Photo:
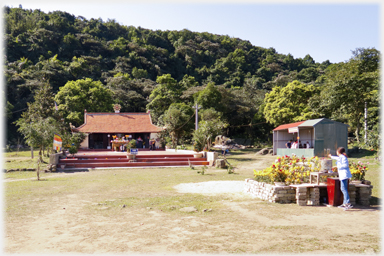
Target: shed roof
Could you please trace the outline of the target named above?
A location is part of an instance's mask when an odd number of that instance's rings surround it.
[[[279,126],[274,129],[274,131],[279,130],[285,130],[290,128],[297,127],[306,121],[301,121],[299,122],[287,124],[284,124]]]
[[[149,113],[89,113],[85,112],[85,123],[78,127],[72,130],[87,133],[151,133],[160,132],[161,128],[156,126],[152,124],[151,118]]]
[[[337,123],[342,124],[347,126],[349,125],[345,124],[339,122],[324,118],[320,118],[318,119],[314,119],[303,121],[298,122],[294,123],[286,124],[281,125],[275,128],[274,131],[279,130],[286,130],[290,128],[297,127],[313,127],[319,124],[320,123]]]

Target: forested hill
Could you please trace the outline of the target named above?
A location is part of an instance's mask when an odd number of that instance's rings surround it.
[[[6,42],[5,71],[8,107],[8,127],[13,127],[12,123],[20,117],[22,110],[27,108],[27,102],[34,102],[34,90],[41,88],[42,84],[49,83],[53,94],[57,94],[60,88],[69,82],[89,78],[95,81],[100,81],[104,87],[112,90],[114,103],[121,103],[123,112],[134,111],[145,111],[149,108],[156,108],[153,114],[155,123],[171,103],[193,104],[195,94],[208,84],[214,85],[221,93],[216,109],[231,127],[240,127],[254,123],[266,123],[265,119],[259,110],[266,92],[277,86],[283,87],[295,80],[312,85],[331,63],[327,62],[317,63],[309,54],[303,58],[295,58],[291,55],[279,54],[275,49],[258,47],[247,41],[225,35],[217,35],[206,32],[202,33],[193,32],[186,29],[179,31],[155,31],[138,27],[121,25],[114,20],[88,19],[59,11],[45,13],[40,11],[5,7],[5,38]],[[166,106],[156,107],[154,89],[160,82],[156,80],[160,77],[171,79],[173,83],[178,84],[176,97]],[[231,128],[228,133],[252,133],[253,137],[264,133],[273,126],[264,125],[247,132],[242,128]],[[15,129],[11,129],[8,139],[17,137]]]

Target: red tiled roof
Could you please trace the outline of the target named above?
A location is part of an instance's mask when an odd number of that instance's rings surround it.
[[[72,130],[87,133],[151,133],[160,132],[162,129],[152,124],[151,119],[149,113],[89,113],[85,112],[85,123],[82,125]]]
[[[299,122],[287,124],[284,124],[279,126],[274,129],[274,131],[279,130],[287,130],[285,129],[296,127],[305,122],[306,121],[301,121]]]

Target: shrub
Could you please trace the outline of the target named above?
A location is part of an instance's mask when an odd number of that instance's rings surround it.
[[[137,146],[136,145],[136,141],[137,140],[134,139],[130,140],[127,144],[127,149],[136,148]]]

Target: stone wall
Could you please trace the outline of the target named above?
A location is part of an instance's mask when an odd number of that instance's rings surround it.
[[[311,184],[304,184],[288,186],[276,186],[262,182],[259,182],[252,179],[245,179],[244,192],[266,201],[278,203],[295,203],[301,206],[311,205],[316,206],[321,205],[320,198],[326,196],[327,187],[318,186]],[[364,184],[354,184],[350,183],[348,190],[351,204],[354,205],[356,204],[366,206],[370,205],[369,201],[370,201],[373,186]]]
[[[245,182],[244,192],[252,194],[254,196],[263,200],[268,200],[269,202],[282,203],[296,203],[295,193],[295,189],[289,186],[276,186],[262,182],[259,182],[252,179],[246,179]]]
[[[371,205],[370,204],[369,201],[371,197],[372,191],[373,186],[369,185],[361,184],[357,185],[355,185],[356,189],[356,204],[367,206]]]

